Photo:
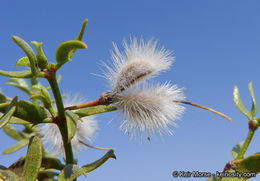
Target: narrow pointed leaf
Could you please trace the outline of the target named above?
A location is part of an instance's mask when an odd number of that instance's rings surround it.
[[[6,71],[0,70],[0,75],[9,77],[18,78],[32,78],[33,76],[31,72],[32,71]]]
[[[241,112],[250,120],[252,120],[252,116],[250,112],[245,108],[241,100],[238,88],[236,87],[238,86],[235,86],[233,92],[233,100],[236,106],[240,111]]]
[[[76,40],[77,40],[81,41],[83,37],[86,25],[86,24],[88,21],[88,19],[85,19],[83,22],[81,29],[79,33],[75,39]]]
[[[94,170],[106,162],[109,158],[113,158],[116,159],[116,157],[114,153],[114,150],[109,150],[103,157],[96,161],[92,163],[88,164],[84,166],[81,167],[85,170],[86,173],[90,172]]]
[[[239,143],[233,147],[232,151],[232,155],[234,159],[236,159],[238,155],[238,154],[240,151],[244,143],[243,141]],[[244,158],[244,155],[243,156]]]
[[[98,114],[102,113],[109,112],[117,110],[117,108],[115,106],[111,105],[106,106],[104,105],[99,105],[101,106],[97,106],[85,108],[77,110],[75,113],[76,114],[81,118],[82,117],[90,116],[91,115]]]
[[[23,139],[19,141],[19,142],[12,146],[8,148],[3,151],[3,154],[10,154],[15,152],[29,144],[29,140],[27,139]]]
[[[17,62],[15,66],[28,66],[29,67],[30,66],[30,62],[28,57],[26,56],[21,58],[20,58]]]
[[[6,101],[6,97],[3,93],[2,94],[0,90],[0,103],[5,103]]]
[[[23,91],[29,95],[30,95],[31,91],[30,92],[29,86],[25,80],[21,78],[10,78],[8,82],[4,84],[9,85],[11,85],[16,87]]]
[[[13,115],[15,113],[17,104],[17,96],[13,98],[13,99],[9,105],[9,106],[5,113],[4,113],[0,119],[0,129],[4,126],[6,125]]]
[[[66,41],[61,43],[58,47],[56,53],[56,59],[57,63],[55,67],[57,71],[63,64],[71,60],[71,52],[77,49],[86,49],[87,47],[88,46],[84,43],[80,41],[76,40],[69,40],[71,41]]]
[[[9,124],[7,124],[3,129],[6,134],[12,138],[18,141],[19,141],[25,138],[23,134],[18,131],[12,126]]]
[[[64,112],[66,113],[66,119],[68,130],[68,141],[70,142],[73,137],[74,137],[76,131],[77,123],[78,119],[79,121],[79,116],[71,111],[66,110],[68,111]]]
[[[21,124],[25,125],[26,124],[30,124],[30,122],[24,120],[13,116],[9,121],[8,123],[13,124]]]
[[[35,46],[37,53],[36,57],[37,59],[37,63],[39,67],[39,68],[43,69],[47,69],[48,67],[48,62],[46,57],[43,51],[41,45],[42,47],[42,42],[40,42],[32,41],[31,43]]]
[[[12,171],[8,170],[0,170],[0,180],[7,181],[20,181],[19,177],[14,173]]]
[[[58,181],[72,181],[78,177],[82,175],[85,175],[85,173],[84,169],[77,165],[73,164],[70,164],[68,165],[62,170],[58,176]]]
[[[29,44],[24,41],[24,40],[17,36],[12,36],[13,41],[24,51],[28,58],[29,58],[31,71],[34,76],[36,75],[37,71],[36,62],[37,64],[36,60],[37,62],[36,56],[33,51],[31,47],[30,48]]]
[[[25,162],[23,174],[22,181],[31,181],[36,180],[37,176],[41,166],[42,158],[42,146],[40,138],[36,136],[35,136],[30,139],[30,143],[28,149]]]
[[[236,170],[243,173],[245,172],[250,173],[256,173],[256,174],[260,172],[260,155],[259,153],[254,155],[253,155],[246,158],[241,161],[237,167],[237,169]]]
[[[21,100],[19,101],[18,101],[16,110],[14,114],[15,117],[22,119],[31,123],[36,124],[41,123],[44,119],[48,117],[46,112],[43,107],[39,106],[38,104],[34,104],[30,102]],[[0,112],[6,112],[10,103],[3,103],[1,104],[0,105]]]
[[[252,100],[252,106],[251,113],[251,117],[254,118],[256,114],[257,108],[254,94],[252,86],[252,82],[250,82],[249,85],[248,85]]]

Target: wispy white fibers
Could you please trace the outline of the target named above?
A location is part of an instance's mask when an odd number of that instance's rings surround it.
[[[77,154],[78,152],[84,148],[87,148],[79,141],[87,142],[91,142],[98,128],[97,122],[92,115],[87,117],[81,118],[81,120],[78,120],[77,125],[75,136],[73,137],[71,141],[73,152],[73,153]],[[59,156],[64,155],[64,151],[62,137],[61,137],[59,129],[56,124],[47,123],[40,127],[40,135],[41,133],[43,143],[48,145],[48,149],[52,154],[57,155]],[[66,98],[64,102],[65,107],[82,103],[84,100],[77,95],[75,96]]]
[[[105,77],[109,80],[112,91],[118,93],[123,91],[130,87],[133,84],[140,81],[140,80],[149,78],[157,74],[162,71],[167,70],[173,62],[174,58],[170,51],[166,50],[162,47],[157,47],[157,41],[150,40],[146,42],[141,38],[139,42],[136,38],[132,38],[129,43],[124,39],[124,47],[125,51],[121,53],[116,44],[113,44],[115,50],[111,54],[112,62],[111,66],[104,64],[105,68],[108,70],[105,74]]]
[[[159,85],[158,83],[157,85],[149,87],[145,85],[141,87],[126,90],[125,94],[120,94],[115,97],[114,104],[118,109],[124,116],[121,127],[126,133],[130,133],[132,137],[133,136],[138,136],[141,132],[145,132],[149,134],[153,134],[157,132],[160,134],[166,133],[171,134],[172,132],[168,125],[176,125],[174,121],[180,119],[182,114],[185,108],[179,104],[171,101],[174,100],[184,100],[183,90],[177,87],[176,85],[172,86],[169,84]]]

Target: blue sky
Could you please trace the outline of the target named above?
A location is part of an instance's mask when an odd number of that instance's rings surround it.
[[[169,81],[181,87],[185,87],[186,100],[211,107],[228,115],[234,120],[230,123],[224,119],[204,110],[188,106],[181,121],[177,121],[178,128],[173,128],[174,135],[161,138],[157,136],[152,137],[150,142],[141,143],[131,140],[120,131],[117,124],[120,120],[114,112],[96,116],[99,121],[99,130],[94,145],[99,146],[116,148],[117,160],[110,160],[98,169],[88,174],[87,179],[91,181],[110,180],[137,181],[145,180],[156,181],[160,180],[167,181],[174,180],[170,174],[175,170],[182,171],[222,171],[226,163],[232,159],[231,151],[233,146],[246,138],[248,127],[247,119],[236,109],[232,99],[232,92],[234,85],[238,86],[243,100],[247,108],[251,108],[250,95],[247,86],[251,80],[256,96],[256,101],[259,102],[260,90],[260,81],[258,77],[260,56],[259,52],[260,42],[260,2],[255,0],[248,1],[238,0],[185,0],[179,1],[175,0],[115,1],[86,1],[82,0],[74,1],[25,1],[16,1],[2,1],[0,7],[0,48],[1,52],[0,69],[5,70],[21,70],[13,66],[16,61],[24,55],[11,39],[11,35],[17,35],[29,42],[33,40],[42,41],[44,50],[48,60],[54,62],[56,47],[63,41],[74,39],[78,32],[84,19],[89,19],[83,40],[89,46],[88,50],[79,50],[73,57],[73,61],[66,64],[59,72],[62,76],[60,86],[63,93],[81,93],[87,100],[95,100],[104,91],[108,90],[107,81],[92,74],[102,74],[99,66],[100,60],[109,61],[112,47],[112,40],[120,46],[123,38],[129,39],[130,35],[149,39],[153,37],[159,40],[160,44],[173,51],[176,57],[176,61],[170,70],[157,77],[156,81],[162,82]],[[101,157],[105,152],[88,149],[79,155],[79,165],[84,165]],[[26,148],[12,155],[0,155],[0,164],[8,166],[25,153]],[[17,90],[4,84],[8,79],[0,76],[0,87],[10,98],[21,93]],[[253,154],[260,151],[260,135],[257,131],[246,155]],[[15,143],[0,131],[1,143],[0,152]],[[25,95],[21,95],[19,99],[28,99]],[[175,180],[193,180],[193,179],[180,179]],[[82,176],[79,180],[86,180]],[[43,84],[48,84],[43,80]]]

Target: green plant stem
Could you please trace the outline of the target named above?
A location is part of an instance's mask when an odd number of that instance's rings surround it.
[[[65,113],[62,99],[56,78],[56,73],[48,78],[48,81],[51,87],[55,100],[57,108],[58,114],[58,118],[57,122],[56,122],[58,126],[62,136],[65,153],[66,159],[66,164],[73,164],[74,162],[72,149],[71,142],[68,141],[68,131],[66,121]]]
[[[255,132],[255,130],[250,129],[246,139],[239,153],[238,154],[237,158],[235,159],[242,159],[244,156],[253,137]]]

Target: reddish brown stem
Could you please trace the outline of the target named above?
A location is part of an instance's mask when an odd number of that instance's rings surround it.
[[[66,109],[64,110],[74,110],[82,108],[90,107],[100,105],[104,105],[101,100],[102,100],[101,96],[100,98],[94,101],[89,102],[82,104],[77,105],[64,108]]]
[[[173,100],[173,102],[184,104],[185,104],[197,107],[203,109],[207,110],[224,118],[231,122],[232,121],[231,118],[230,118],[227,116],[211,108],[207,107],[201,105],[186,101],[183,101]]]

